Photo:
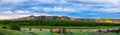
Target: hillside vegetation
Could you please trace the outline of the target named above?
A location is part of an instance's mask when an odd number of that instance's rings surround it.
[[[120,26],[120,24],[110,23],[105,23],[93,22],[89,22],[77,21],[63,20],[2,20],[1,22],[0,20],[0,25],[13,25],[26,26]]]

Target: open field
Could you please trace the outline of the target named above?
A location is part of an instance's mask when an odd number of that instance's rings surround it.
[[[90,27],[86,26],[19,26],[22,28],[62,28],[75,29],[99,29],[103,28],[101,29],[106,28],[104,29],[109,28],[107,29],[112,28],[120,28],[120,26],[88,26]]]
[[[18,35],[60,35],[60,34],[64,35],[62,34],[67,35],[94,35],[95,34],[96,35],[97,32],[97,34],[98,35],[100,34],[105,35],[105,34],[110,35],[112,34],[113,35],[113,34],[118,35],[119,35],[119,33],[109,32],[105,33],[105,32],[100,33],[102,32],[98,32],[97,31],[102,29],[103,30],[110,30],[108,29],[112,30],[115,30],[119,28],[120,28],[119,24],[120,26],[120,24],[110,23],[104,23],[92,22],[88,22],[74,21],[70,21],[64,20],[66,21],[55,20],[49,21],[51,20],[44,20],[40,21],[42,20],[38,21],[31,20],[27,21],[29,20],[25,21],[21,20],[16,21],[6,20],[8,21],[4,20],[6,21],[0,21],[0,27],[5,27],[3,26],[10,27],[10,28],[6,29],[0,29],[0,35],[15,35],[13,34]],[[21,30],[19,31],[14,30],[10,30],[10,29],[11,28],[18,28],[19,26]],[[61,31],[62,30],[64,29],[67,31],[64,33],[60,33]],[[54,32],[51,32],[52,29]],[[55,33],[58,32],[59,32],[59,33]],[[41,30],[42,28],[42,32]],[[8,33],[10,34],[7,34]]]
[[[39,31],[20,31],[12,30],[4,29],[0,29],[0,35],[57,35],[57,34],[49,32]]]
[[[49,32],[43,31],[34,30],[28,31],[19,31],[6,29],[0,29],[0,35],[61,35],[61,34]],[[109,33],[99,32],[69,32],[65,33],[62,33],[62,35],[120,35],[120,33],[108,32]]]

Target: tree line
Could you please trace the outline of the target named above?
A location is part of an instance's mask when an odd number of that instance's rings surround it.
[[[89,22],[77,21],[63,20],[1,20],[0,23],[0,25],[13,25],[26,26],[120,26],[120,24],[111,23],[107,23],[103,22],[105,23],[93,22]]]

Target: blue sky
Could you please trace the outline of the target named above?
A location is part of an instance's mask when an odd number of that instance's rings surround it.
[[[120,16],[120,0],[0,0],[0,19],[4,19],[9,18],[7,19],[11,18],[15,18],[27,16],[32,15],[43,15],[58,16],[62,16],[62,15],[75,18],[120,18],[119,14]]]

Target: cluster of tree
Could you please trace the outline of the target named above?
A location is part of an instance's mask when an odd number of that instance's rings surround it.
[[[120,24],[110,23],[105,23],[93,22],[89,22],[77,21],[63,20],[3,20],[5,21],[0,21],[0,25],[13,25],[26,26],[120,26]]]
[[[17,25],[10,25],[8,26],[1,26],[2,29],[8,29],[15,30],[19,30],[20,32],[20,27]]]

